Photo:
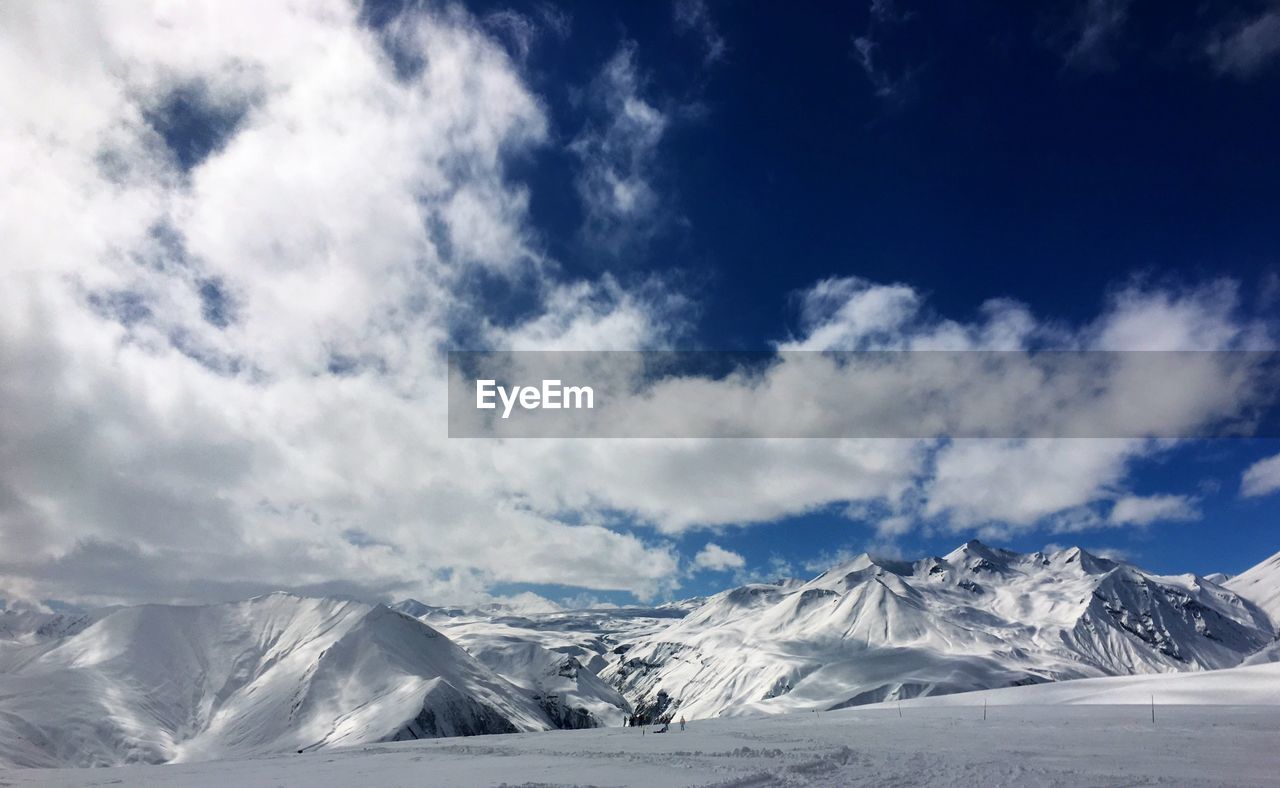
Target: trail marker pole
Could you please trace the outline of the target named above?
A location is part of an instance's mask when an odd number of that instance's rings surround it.
[[[1151,716],[1152,724],[1154,725],[1156,721],[1155,718],[1154,695],[1153,693],[1151,696]]]
[[[902,711],[901,704],[899,701],[898,706],[899,717],[902,718]]]
[[[983,715],[983,720],[986,721],[987,719],[987,700],[988,699],[984,698]]]

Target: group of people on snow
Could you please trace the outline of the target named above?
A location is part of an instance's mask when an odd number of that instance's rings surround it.
[[[637,713],[624,716],[624,727],[646,727],[650,722],[646,716]],[[671,719],[668,717],[656,720],[662,725],[654,733],[664,733],[669,731],[670,727]],[[686,727],[686,718],[682,715],[679,720],[680,731],[684,731]]]

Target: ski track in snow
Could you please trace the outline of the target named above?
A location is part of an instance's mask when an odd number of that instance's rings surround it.
[[[580,785],[753,786],[886,785],[995,786],[1274,785],[1280,762],[1275,733],[1280,727],[1280,707],[1157,706],[1157,723],[1153,726],[1146,706],[992,706],[983,721],[981,708],[917,705],[891,705],[825,713],[701,721],[662,735],[621,728],[506,735],[381,744],[251,760],[99,769],[20,770],[0,772],[0,786],[96,786],[119,785],[204,787],[306,785],[310,788],[357,785],[544,786]]]

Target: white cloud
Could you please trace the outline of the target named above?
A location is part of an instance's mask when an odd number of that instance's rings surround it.
[[[1071,41],[1063,57],[1067,65],[1080,70],[1095,71],[1111,67],[1113,63],[1113,50],[1127,20],[1132,0],[1085,0],[1078,8],[1076,18],[1071,27]]]
[[[1135,555],[1133,551],[1128,549],[1102,546],[1103,547],[1096,547],[1084,548],[1089,552],[1100,557],[1115,561],[1128,562],[1135,560]]]
[[[551,600],[531,592],[524,592],[514,595],[502,597],[495,597],[490,604],[500,605],[518,614],[525,615],[544,614],[562,612],[565,608]]]
[[[745,565],[745,558],[739,554],[721,547],[713,543],[707,543],[703,549],[697,553],[694,559],[695,565],[701,568],[716,571],[724,571],[732,569],[742,569]]]
[[[1196,501],[1188,496],[1166,494],[1162,495],[1140,496],[1129,495],[1118,498],[1114,503],[1109,516],[1110,523],[1117,525],[1133,524],[1143,526],[1160,521],[1185,521],[1198,519],[1200,515]]]
[[[884,539],[889,539],[909,533],[916,525],[911,518],[905,515],[894,515],[882,519],[876,525],[876,534]]]
[[[0,121],[0,162],[7,185],[0,221],[7,243],[0,307],[0,595],[100,602],[234,597],[275,587],[359,595],[411,595],[444,600],[482,599],[493,581],[557,583],[651,593],[675,581],[677,562],[671,546],[587,523],[531,514],[491,470],[496,447],[443,440],[442,349],[453,329],[492,334],[483,307],[462,283],[471,269],[542,282],[531,318],[503,333],[551,343],[607,335],[630,346],[653,342],[647,299],[606,282],[560,281],[551,276],[528,224],[526,191],[506,178],[505,158],[545,143],[546,117],[506,54],[462,11],[412,12],[375,31],[363,26],[349,2],[287,4],[120,4],[73,11],[57,4],[3,7],[0,90],[11,110]],[[179,157],[155,121],[176,95],[226,127],[220,139]]]
[[[911,88],[914,74],[912,69],[904,67],[895,71],[885,65],[885,37],[902,24],[913,18],[913,13],[899,11],[894,0],[871,0],[868,13],[868,25],[864,34],[852,37],[852,56],[865,74],[877,97],[892,101],[903,101]]]
[[[873,502],[884,537],[912,528],[997,521],[1031,529],[1047,517],[1114,501],[1133,462],[1162,450],[1164,444],[1094,441],[1087,446],[996,443],[979,448],[917,440],[447,440],[443,351],[460,334],[482,346],[569,349],[670,347],[689,318],[690,303],[661,281],[625,286],[608,277],[568,280],[546,256],[528,215],[528,190],[511,178],[505,162],[549,143],[543,105],[483,24],[459,10],[416,10],[375,31],[343,0],[285,4],[107,4],[85,10],[51,3],[0,5],[0,123],[0,232],[6,240],[0,304],[0,595],[8,599],[61,599],[91,603],[228,599],[279,587],[312,592],[462,602],[487,600],[496,583],[548,583],[655,595],[679,582],[680,559],[666,536],[701,527],[758,523],[848,502]],[[969,348],[1179,346],[1243,348],[1259,344],[1268,330],[1240,314],[1230,282],[1181,292],[1134,286],[1117,293],[1097,320],[1075,330],[1056,326],[1010,300],[993,300],[967,323],[936,316],[918,289],[851,279],[825,280],[800,297],[801,331],[781,348]],[[576,141],[591,223],[606,235],[652,218],[657,198],[651,182],[667,117],[645,98],[630,47],[623,47],[597,82],[604,118]],[[218,122],[219,136],[177,152],[160,121],[177,97]],[[498,320],[471,282],[478,273],[527,289],[530,308],[520,319]],[[1190,423],[1219,404],[1194,387],[1181,387],[1174,417]],[[815,371],[786,362],[768,382],[783,393]],[[737,393],[730,382],[689,392],[720,408]]]
[[[1207,45],[1206,51],[1215,69],[1221,74],[1228,74],[1239,79],[1247,79],[1259,73],[1280,56],[1280,8],[1273,7],[1265,10],[1256,17],[1244,20],[1235,26],[1214,36]]]
[[[718,30],[707,8],[705,0],[675,0],[673,7],[673,16],[679,30],[696,34],[701,38],[705,49],[704,64],[712,64],[723,59],[727,50],[727,43]]]
[[[1117,439],[1049,439],[1003,440],[971,439],[954,441],[939,451],[934,476],[927,486],[925,512],[929,517],[945,516],[953,529],[963,530],[994,521],[1028,530],[1044,518],[1107,497],[1107,491],[1125,477],[1130,461],[1153,450],[1145,441]]]
[[[1254,497],[1266,495],[1280,490],[1280,454],[1259,461],[1250,466],[1243,474],[1241,482],[1241,495],[1245,497]]]
[[[1112,293],[1100,317],[1076,329],[1037,319],[1024,306],[1008,300],[990,300],[973,323],[959,323],[929,313],[923,295],[906,284],[878,285],[856,278],[824,280],[801,295],[800,304],[802,335],[780,346],[785,350],[1023,349],[1188,350],[1262,349],[1274,346],[1274,326],[1241,313],[1238,284],[1219,280],[1190,289],[1154,288],[1137,281]],[[1109,522],[1090,508],[1114,499],[1135,462],[1168,450],[1172,442],[1123,438],[1091,439],[953,440],[928,451],[923,467],[931,467],[918,484],[919,503],[910,503],[888,521],[890,531],[900,532],[907,514],[940,521],[955,531],[988,526],[1001,535],[1048,525],[1056,530],[1069,531],[1189,515],[1190,501],[1163,499],[1126,501]],[[1236,407],[1221,399],[1228,379],[1207,369],[1185,369],[1186,358],[1167,373],[1180,377],[1176,384],[1165,376],[1167,396],[1153,409],[1151,399],[1130,396],[1135,391],[1151,391],[1144,364],[1159,355],[1133,354],[1139,365],[1114,377],[1115,395],[1096,400],[1069,392],[1047,401],[1046,423],[1094,425],[1100,435],[1123,433],[1124,425],[1147,423],[1182,424],[1174,433]],[[985,424],[1002,412],[1035,413],[1036,403],[1005,402],[993,387],[991,409],[978,418]],[[909,384],[893,387],[897,401],[912,401]],[[846,411],[866,406],[856,397],[846,397]],[[865,382],[860,391],[875,401],[874,387]],[[1132,401],[1146,401],[1144,413],[1133,412]],[[961,391],[966,382],[956,378],[949,385]]]
[[[500,9],[487,14],[482,20],[485,27],[493,31],[506,41],[514,54],[521,61],[526,60],[535,44],[548,33],[563,41],[571,31],[572,20],[568,14],[549,4],[543,4],[535,7],[530,13],[522,13],[509,9]]]
[[[580,159],[581,165],[577,186],[586,215],[584,233],[590,242],[616,254],[628,243],[646,238],[655,229],[660,199],[653,183],[656,173],[656,151],[669,123],[667,115],[643,96],[644,81],[638,70],[636,44],[625,41],[603,68],[588,91],[588,100],[599,116],[583,130],[570,146]]]

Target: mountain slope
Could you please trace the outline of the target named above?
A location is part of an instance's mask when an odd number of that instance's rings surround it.
[[[1067,705],[1148,705],[1154,703],[1158,708],[1173,705],[1257,706],[1280,706],[1280,663],[1189,673],[1122,676],[1074,680],[1031,686],[1003,688],[916,699],[902,702],[903,708],[930,708],[946,706],[1044,706]]]
[[[535,698],[558,727],[585,727],[618,725],[631,711],[630,705],[616,689],[596,674],[608,664],[619,644],[664,629],[684,615],[693,602],[674,603],[652,608],[608,608],[521,614],[508,608],[489,607],[476,610],[434,607],[410,599],[393,606],[438,628],[491,669]]]
[[[1226,581],[1223,585],[1243,597],[1249,600],[1266,612],[1275,626],[1280,627],[1280,552],[1272,556],[1246,571]]]
[[[104,765],[131,762],[157,763],[237,756],[398,739],[546,729],[553,726],[537,703],[424,623],[381,606],[277,594],[233,604],[198,607],[150,606],[113,610],[74,635],[30,644],[13,643],[0,650],[0,759],[17,765]]]
[[[654,717],[719,715],[837,708],[884,700],[1094,676],[1212,669],[1233,666],[1271,640],[1273,627],[1260,610],[1225,588],[1191,575],[1164,578],[1075,549],[1025,555],[997,549],[973,541],[947,555],[909,563],[877,560],[863,555],[800,586],[751,585],[718,594],[668,629],[640,639],[603,672],[642,712]]]

